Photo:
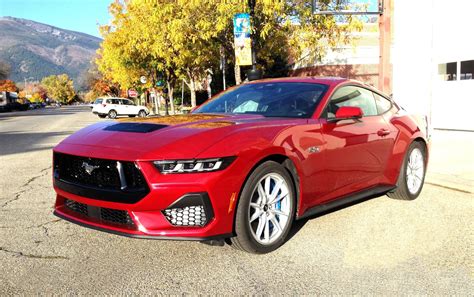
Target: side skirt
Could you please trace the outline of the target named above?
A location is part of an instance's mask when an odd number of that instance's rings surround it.
[[[392,190],[396,188],[396,186],[390,186],[385,185],[381,186],[378,186],[367,189],[338,198],[330,201],[323,204],[317,205],[306,210],[307,211],[297,218],[298,220],[310,217],[319,214],[323,213],[361,201],[367,198],[369,198],[383,195]]]

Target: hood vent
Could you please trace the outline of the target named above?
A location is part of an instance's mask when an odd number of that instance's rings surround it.
[[[147,133],[151,132],[167,127],[167,125],[154,124],[150,123],[117,123],[119,124],[110,125],[103,129],[103,130],[108,131],[123,132],[142,133]]]

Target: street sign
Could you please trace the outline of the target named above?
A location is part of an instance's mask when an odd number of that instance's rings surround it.
[[[246,13],[235,14],[233,21],[234,25],[234,42],[236,62],[237,65],[252,65],[252,58],[251,39],[250,14]]]
[[[138,92],[136,90],[132,89],[131,89],[129,90],[128,91],[128,96],[133,98],[137,98],[138,96]]]

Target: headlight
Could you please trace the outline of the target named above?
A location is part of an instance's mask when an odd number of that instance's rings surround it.
[[[210,172],[215,171],[222,170],[229,166],[235,159],[237,157],[223,157],[221,158],[198,159],[186,160],[162,160],[153,162],[159,171],[164,174],[179,173],[189,173]]]

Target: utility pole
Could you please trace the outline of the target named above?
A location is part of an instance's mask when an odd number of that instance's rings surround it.
[[[182,79],[182,84],[181,91],[182,91],[181,110],[183,110],[184,104],[184,79]]]
[[[221,46],[220,49],[221,62],[220,65],[222,71],[223,85],[223,90],[226,90],[226,61],[225,50],[223,46]]]
[[[379,32],[380,36],[379,41],[379,68],[378,70],[379,74],[378,87],[380,91],[384,92],[388,92],[390,89],[391,77],[390,72],[391,40],[391,10],[392,0],[379,0],[379,8],[380,12],[379,21]]]
[[[248,4],[250,11],[250,18],[252,26],[253,27],[251,31],[251,39],[252,61],[252,69],[248,71],[247,72],[247,76],[249,80],[249,81],[254,80],[260,79],[262,75],[261,71],[257,69],[257,65],[255,44],[255,36],[259,36],[258,35],[255,29],[256,27],[255,14],[255,10],[256,0],[248,0]]]

